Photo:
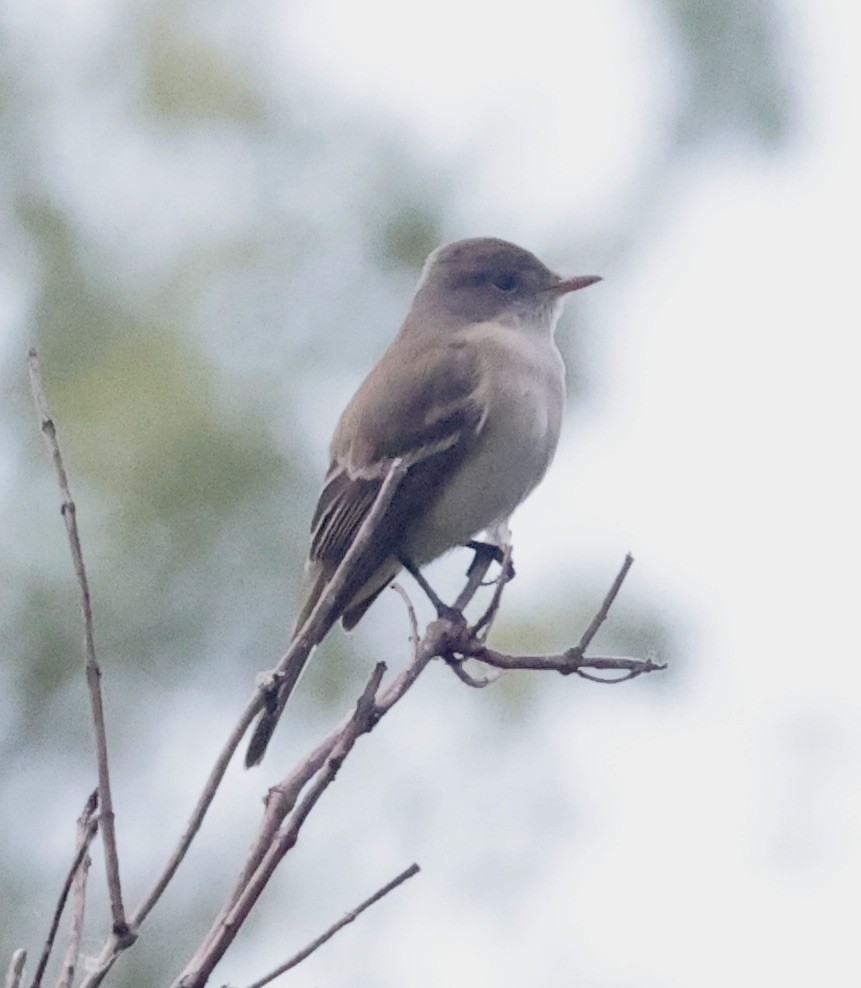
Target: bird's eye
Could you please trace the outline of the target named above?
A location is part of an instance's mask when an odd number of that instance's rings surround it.
[[[519,286],[519,282],[517,276],[511,273],[505,273],[494,276],[492,280],[493,286],[500,291],[507,293],[513,293]]]

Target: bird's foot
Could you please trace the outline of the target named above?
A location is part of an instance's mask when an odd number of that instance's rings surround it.
[[[499,564],[503,568],[505,583],[514,578],[515,573],[510,550],[508,553],[506,562],[506,552],[504,548],[494,543],[472,540],[466,543],[466,547],[472,549],[475,554],[466,575],[471,576],[476,566],[488,559]]]

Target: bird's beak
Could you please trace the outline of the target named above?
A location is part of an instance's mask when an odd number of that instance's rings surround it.
[[[562,295],[588,287],[603,280],[600,276],[589,275],[585,276],[578,276],[561,280],[552,286],[547,290],[554,295]]]

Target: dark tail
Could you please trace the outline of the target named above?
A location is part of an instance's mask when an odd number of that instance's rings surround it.
[[[261,762],[282,713],[300,678],[313,650],[311,649],[296,655],[285,671],[277,696],[273,696],[270,705],[262,711],[250,740],[245,759],[245,768],[251,768]]]
[[[312,633],[314,645],[309,648],[304,647],[295,655],[286,668],[277,695],[270,697],[257,722],[250,740],[245,759],[246,769],[261,763],[281,715],[301,676],[302,672],[316,647],[343,613],[345,629],[351,630],[389,581],[384,579],[382,586],[363,602],[342,613],[356,591],[352,584],[348,584],[333,603],[330,611],[316,622]],[[294,636],[302,629],[314,610],[320,595],[325,591],[332,574],[324,566],[319,565],[307,574],[301,609],[294,630]],[[360,568],[353,580],[361,586],[367,577]]]
[[[274,731],[288,701],[294,690],[313,651],[313,647],[301,651],[293,658],[284,671],[283,677],[277,696],[271,693],[253,731],[245,757],[245,767],[250,768],[257,765],[262,761]],[[294,639],[312,612],[320,595],[326,587],[330,575],[320,565],[306,573],[299,614],[293,630]],[[323,627],[317,637],[318,643],[325,636],[334,620],[330,620]]]

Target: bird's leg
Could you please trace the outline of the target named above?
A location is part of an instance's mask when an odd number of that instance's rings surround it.
[[[399,561],[410,574],[429,599],[436,610],[438,617],[443,618],[459,623],[463,623],[465,619],[461,611],[444,603],[421,573],[419,569],[406,554],[400,553],[397,557]]]
[[[498,612],[504,587],[515,575],[512,559],[511,533],[506,519],[487,529],[487,542],[473,541],[466,544],[476,552],[468,573],[467,590],[471,590],[471,596],[480,586],[495,585],[491,601],[484,614],[470,630],[473,636],[479,635],[483,642]],[[493,581],[482,582],[492,560],[500,564],[500,573]],[[460,606],[465,598],[462,594],[457,603]]]
[[[471,570],[476,564],[478,560],[484,557],[489,557],[491,560],[501,564],[503,557],[503,551],[501,547],[493,543],[476,540],[469,540],[464,547],[471,549],[476,553],[470,568]]]
[[[464,545],[476,553],[466,575],[471,575],[475,567],[486,558],[505,567],[505,548],[495,543],[476,540],[471,540]],[[506,582],[510,581],[516,575],[511,558],[511,554],[509,553],[505,577]]]

